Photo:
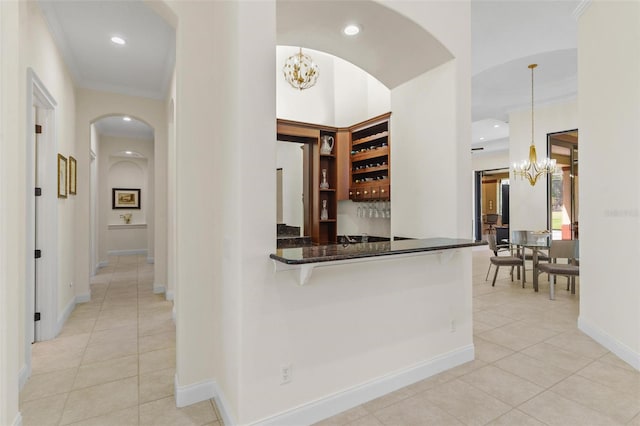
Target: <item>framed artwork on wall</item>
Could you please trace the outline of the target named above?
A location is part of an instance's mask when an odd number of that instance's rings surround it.
[[[58,198],[67,198],[67,158],[60,154],[58,154]]]
[[[76,160],[73,156],[69,156],[69,177],[68,175],[69,183],[69,194],[74,195],[76,195],[77,175],[76,170],[77,164]]]
[[[140,209],[140,189],[122,188],[112,188],[112,209]]]

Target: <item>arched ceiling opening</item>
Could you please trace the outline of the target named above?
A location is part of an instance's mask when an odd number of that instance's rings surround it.
[[[276,4],[277,14],[277,44],[306,47],[335,55],[358,66],[392,89],[444,63],[453,58],[450,52],[435,38],[427,31],[410,19],[376,2],[359,0],[333,1],[313,0],[309,1],[289,0],[278,0]],[[345,25],[356,23],[362,30],[355,36],[347,36],[342,32]]]
[[[105,136],[145,140],[154,140],[154,129],[143,121],[130,117],[121,115],[114,115],[101,118],[94,122],[95,127],[99,134]],[[123,120],[127,117],[131,120]]]

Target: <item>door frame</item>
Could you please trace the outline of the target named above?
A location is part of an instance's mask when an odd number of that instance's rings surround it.
[[[30,67],[27,71],[26,152],[26,231],[25,256],[26,260],[25,283],[25,363],[26,371],[21,372],[20,385],[22,386],[31,373],[31,344],[36,339],[34,314],[35,290],[38,294],[38,308],[41,314],[37,340],[46,340],[54,338],[57,331],[58,255],[58,225],[57,172],[57,146],[55,114],[57,103],[33,70]],[[40,214],[36,217],[34,188],[36,168],[35,124],[42,124],[44,130],[40,135],[41,142],[37,158],[37,169],[42,190],[39,207],[45,214]],[[40,249],[44,255],[38,260],[39,280],[36,284],[34,253],[36,248]],[[36,227],[36,219],[39,239],[39,247],[35,248]],[[33,109],[37,109],[38,123]]]
[[[547,192],[546,196],[547,202],[547,229],[552,230],[552,208],[551,201],[552,177],[547,180]],[[577,220],[575,212],[575,181],[572,181],[570,186],[571,192],[570,196],[572,201],[570,216],[571,218],[571,239],[575,239],[575,233],[574,224]],[[579,132],[578,128],[571,129],[557,132],[547,133],[547,157],[551,159],[552,151],[552,138],[557,135],[575,132]],[[576,143],[574,148],[573,143],[567,142],[565,144],[559,143],[557,144],[571,149],[570,160],[571,158],[571,169],[573,174],[574,163],[573,156],[573,149],[579,149],[579,144]]]
[[[473,204],[473,236],[476,240],[480,241],[482,238],[482,179],[486,174],[493,174],[490,172],[498,172],[505,171],[510,173],[510,168],[501,167],[500,168],[477,170],[474,171],[473,192],[474,197]]]

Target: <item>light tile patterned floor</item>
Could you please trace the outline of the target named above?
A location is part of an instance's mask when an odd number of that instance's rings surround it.
[[[92,302],[77,305],[59,336],[54,340],[33,344],[32,375],[19,397],[24,426],[65,425],[210,425],[221,426],[217,409],[211,400],[180,409],[175,409],[174,392],[175,354],[175,327],[171,317],[172,303],[164,300],[164,295],[152,294],[153,265],[147,265],[145,256],[123,256],[110,258],[108,267],[102,268],[91,284]]]
[[[640,374],[577,329],[580,296],[566,291],[566,279],[560,278],[556,288],[556,301],[549,300],[549,283],[542,275],[539,294],[532,291],[531,271],[528,271],[526,288],[522,288],[520,282],[510,282],[508,268],[501,268],[495,288],[485,278],[491,253],[485,246],[473,250],[474,341],[476,352],[476,360],[362,405],[316,424],[316,426],[373,426],[382,425],[399,426],[422,425],[498,425],[519,426],[523,425],[602,426],[625,425],[640,426]]]
[[[564,279],[557,286],[555,302],[548,299],[548,282],[543,277],[539,293],[533,293],[530,282],[524,290],[518,282],[510,282],[507,269],[501,271],[495,288],[484,280],[490,252],[484,247],[473,251],[474,337],[476,360],[369,402],[324,421],[317,425],[401,426],[418,425],[526,425],[599,426],[622,425],[640,426],[640,374],[576,329],[580,297],[564,291]],[[171,304],[152,292],[152,267],[138,256],[113,258],[112,266],[102,269],[92,285],[93,302],[78,305],[58,339],[33,345],[33,374],[21,394],[21,409],[25,425],[221,425],[215,405],[209,401],[181,409],[174,408],[173,381],[175,361],[175,330],[171,317]]]

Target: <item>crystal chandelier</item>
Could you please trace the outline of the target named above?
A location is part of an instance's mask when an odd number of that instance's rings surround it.
[[[315,85],[319,75],[319,70],[317,64],[314,63],[310,56],[302,53],[302,49],[300,48],[299,53],[290,56],[286,61],[283,68],[284,79],[294,88],[300,90],[307,89]]]
[[[527,67],[531,70],[531,144],[529,150],[529,158],[519,163],[514,163],[512,166],[514,177],[526,178],[529,182],[531,186],[535,185],[539,177],[545,174],[553,174],[556,170],[556,160],[554,159],[545,158],[540,161],[537,160],[536,150],[534,142],[534,70],[537,66],[537,64],[532,64]]]

